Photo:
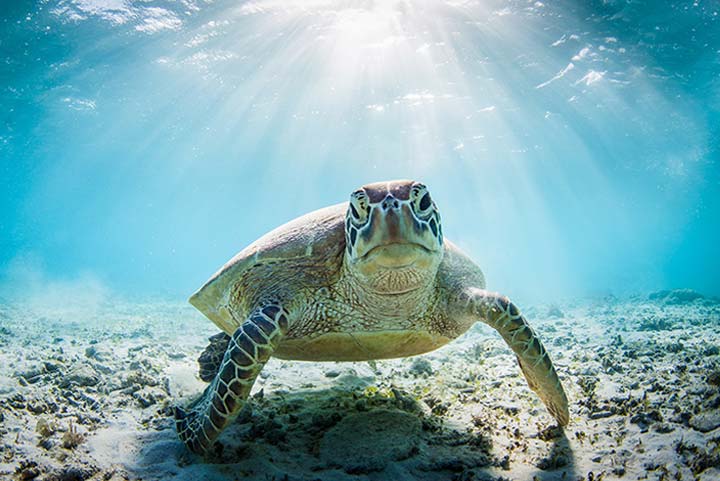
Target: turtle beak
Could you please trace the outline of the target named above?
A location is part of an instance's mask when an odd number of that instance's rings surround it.
[[[378,223],[377,227],[379,227],[378,231],[384,234],[380,240],[382,244],[403,243],[404,238],[402,234],[405,226],[402,218],[411,214],[407,205],[400,206],[400,203],[390,193],[380,205],[378,209],[375,209],[375,217]],[[407,212],[402,212],[403,208]]]

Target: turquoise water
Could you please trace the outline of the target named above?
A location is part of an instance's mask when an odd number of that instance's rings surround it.
[[[358,185],[379,180],[410,177],[427,183],[441,211],[445,235],[466,250],[486,271],[489,287],[525,300],[593,294],[622,294],[685,286],[713,295],[720,295],[720,165],[720,5],[713,1],[684,2],[364,1],[41,0],[4,2],[0,16],[0,163],[0,270],[4,292],[94,296],[110,295],[186,297],[237,251],[267,231],[305,212],[345,200]]]

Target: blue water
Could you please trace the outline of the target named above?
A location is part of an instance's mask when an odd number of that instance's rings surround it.
[[[445,234],[472,255],[486,271],[489,287],[526,300],[594,294],[624,294],[673,287],[690,287],[711,295],[720,295],[720,7],[717,2],[602,1],[311,1],[5,0],[0,15],[0,276],[6,293],[62,291],[68,295],[187,296],[233,254],[265,232],[305,212],[344,200],[364,182],[411,177],[427,183],[442,213]]]

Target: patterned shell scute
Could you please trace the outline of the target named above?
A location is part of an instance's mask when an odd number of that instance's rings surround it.
[[[314,211],[293,220],[266,234],[241,251],[227,263],[190,297],[189,301],[226,333],[231,334],[244,319],[251,305],[266,299],[282,299],[289,295],[321,285],[331,284],[339,271],[345,246],[344,222],[347,202]]]

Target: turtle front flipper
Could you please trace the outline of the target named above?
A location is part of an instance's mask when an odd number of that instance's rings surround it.
[[[561,426],[567,425],[569,421],[568,401],[562,385],[548,354],[538,337],[519,310],[507,297],[477,288],[469,288],[464,291],[459,301],[464,305],[465,312],[476,319],[478,318],[498,331],[503,338],[516,355],[518,362],[530,388],[539,396],[551,414]]]
[[[288,328],[288,315],[277,303],[256,309],[238,329],[231,336],[216,375],[199,400],[192,404],[187,410],[175,407],[176,428],[180,438],[192,452],[201,454],[207,451],[225,427],[235,418],[242,408],[258,375]]]

